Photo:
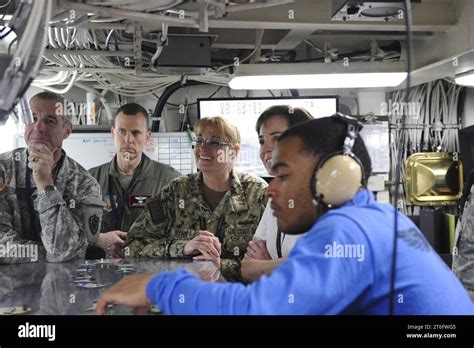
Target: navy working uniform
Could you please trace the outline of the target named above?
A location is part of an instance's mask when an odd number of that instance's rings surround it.
[[[230,281],[240,280],[240,263],[246,251],[248,243],[252,238],[265,208],[265,192],[267,185],[263,179],[232,170],[230,188],[224,195],[214,210],[210,208],[203,195],[204,187],[202,172],[187,175],[174,180],[155,197],[147,201],[145,210],[132,226],[127,237],[124,247],[124,254],[132,257],[185,258],[184,251],[184,245],[198,235],[200,230],[206,230],[216,235],[222,244],[221,269],[224,277]]]

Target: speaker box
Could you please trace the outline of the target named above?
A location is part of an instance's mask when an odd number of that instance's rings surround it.
[[[405,187],[407,199],[413,204],[423,206],[434,206],[447,204],[459,200],[462,194],[463,178],[462,163],[455,158],[452,153],[438,152],[424,152],[411,155],[406,161],[405,168],[406,168]]]

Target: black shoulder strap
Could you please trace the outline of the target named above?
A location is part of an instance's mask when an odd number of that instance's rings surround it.
[[[277,254],[278,258],[282,258],[282,245],[281,234],[282,234],[280,230],[278,230],[277,233],[276,244]]]
[[[463,192],[461,198],[459,199],[458,208],[459,215],[457,216],[461,217],[462,216],[464,207],[467,200],[470,194],[471,188],[474,183],[474,169],[473,169],[470,174],[468,181],[466,183],[463,188]]]
[[[474,183],[474,169],[472,169],[466,186],[465,186],[463,191],[463,195],[469,195],[471,188]]]

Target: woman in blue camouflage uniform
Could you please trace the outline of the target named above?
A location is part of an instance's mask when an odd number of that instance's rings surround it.
[[[144,211],[137,219],[130,229],[124,248],[125,257],[191,258],[198,260],[210,260],[219,266],[224,277],[228,280],[240,280],[240,263],[246,251],[247,244],[251,240],[265,208],[265,192],[267,185],[263,179],[234,170],[234,163],[240,149],[240,135],[238,129],[220,117],[200,119],[195,126],[197,137],[194,153],[197,166],[200,172],[183,176],[173,180],[155,197],[148,200]]]

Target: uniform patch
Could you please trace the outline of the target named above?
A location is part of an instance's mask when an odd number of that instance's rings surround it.
[[[93,215],[89,217],[89,228],[92,235],[94,235],[98,232],[100,219],[97,215]]]
[[[6,186],[3,182],[0,182],[0,192],[3,192]]]
[[[152,196],[150,195],[144,195],[146,194],[140,195],[139,195],[132,194],[128,195],[128,207],[133,208],[143,208],[145,205],[145,200]]]
[[[150,214],[153,224],[157,224],[164,221],[166,218],[163,208],[159,200],[154,200],[147,205],[149,210]]]

